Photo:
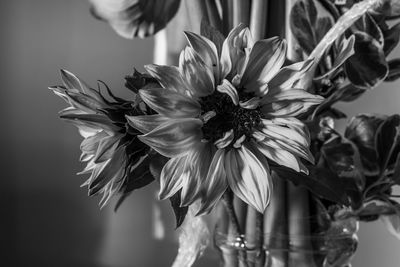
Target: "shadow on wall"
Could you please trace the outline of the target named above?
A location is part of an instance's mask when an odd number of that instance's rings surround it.
[[[161,203],[168,222],[166,232],[170,233],[166,241],[155,241],[151,238],[152,226],[152,212],[155,186],[134,193],[115,215],[111,206],[100,211],[97,205],[98,199],[88,199],[85,189],[78,188],[85,178],[74,176],[83,166],[78,163],[80,138],[76,128],[57,119],[57,112],[66,106],[63,101],[46,89],[50,85],[60,84],[58,69],[65,68],[75,73],[94,86],[97,79],[103,80],[119,95],[130,96],[123,88],[123,76],[131,71],[134,66],[140,70],[142,66],[151,62],[153,44],[151,39],[141,40],[125,40],[117,36],[106,24],[95,21],[89,14],[87,1],[35,0],[0,1],[0,31],[2,38],[0,45],[2,53],[0,64],[2,131],[1,129],[2,151],[1,156],[2,181],[0,198],[3,213],[0,221],[1,233],[1,266],[77,266],[138,266],[170,266],[176,252],[176,243],[173,236],[172,216],[167,203]],[[353,267],[370,266],[395,267],[400,260],[400,242],[388,236],[380,224],[362,225],[360,237],[361,243]],[[400,113],[398,106],[400,91],[395,89],[396,84],[390,84],[363,97],[355,106],[344,106],[351,113],[364,112]],[[203,261],[205,267],[211,265]]]

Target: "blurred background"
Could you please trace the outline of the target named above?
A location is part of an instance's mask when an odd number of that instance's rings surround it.
[[[74,175],[84,167],[78,162],[80,137],[76,128],[58,119],[57,112],[66,106],[64,102],[49,91],[47,86],[60,84],[59,69],[64,68],[73,72],[93,86],[99,78],[107,83],[118,95],[129,97],[129,92],[123,88],[123,77],[132,72],[133,67],[143,70],[142,66],[152,62],[153,39],[125,40],[116,35],[107,24],[98,22],[90,15],[87,1],[72,0],[68,1],[56,0],[1,0],[0,5],[0,24],[1,48],[0,67],[1,165],[2,171],[0,201],[2,209],[0,223],[0,266],[86,266],[123,267],[170,266],[175,256],[177,247],[172,216],[167,203],[155,203],[154,198],[156,189],[154,185],[134,193],[122,206],[117,213],[112,212],[112,205],[100,210],[97,203],[99,199],[87,197],[86,189],[79,187],[85,178]],[[353,263],[353,267],[396,267],[400,261],[400,241],[391,236],[380,222],[361,224],[359,235],[360,244]],[[366,94],[354,104],[341,106],[350,116],[361,112],[390,114],[399,113],[400,83],[383,84],[376,90]],[[155,240],[152,236],[154,210],[159,210],[166,221],[166,240]],[[213,259],[203,258],[197,266],[209,266]]]

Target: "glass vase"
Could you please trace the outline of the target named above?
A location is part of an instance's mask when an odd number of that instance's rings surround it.
[[[248,241],[245,236],[239,236],[232,234],[223,234],[216,229],[214,233],[214,243],[221,256],[220,266],[228,267],[350,267],[352,258],[356,250],[358,242],[357,234],[358,228],[358,221],[354,218],[332,221],[326,226],[321,229],[320,225],[314,229],[316,217],[298,219],[298,223],[307,223],[310,227],[310,233],[306,235],[293,235],[276,232],[265,233],[261,236],[263,245],[259,248],[253,243]],[[289,223],[297,223],[292,221]]]

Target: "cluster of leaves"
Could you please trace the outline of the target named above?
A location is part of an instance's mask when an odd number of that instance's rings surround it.
[[[356,99],[366,91],[375,87],[383,81],[396,81],[400,76],[400,59],[387,59],[390,53],[399,42],[400,36],[400,22],[389,28],[387,21],[394,16],[388,16],[388,12],[371,12],[364,15],[350,28],[346,31],[345,35],[337,39],[321,60],[314,78],[313,91],[317,94],[324,96],[326,100],[314,111],[314,116],[324,114],[337,118],[344,118],[345,114],[331,107],[339,101],[352,101]],[[323,0],[299,0],[294,5],[291,14],[291,29],[298,42],[300,49],[305,55],[309,55],[336,21],[356,2],[347,0],[340,4],[334,4],[339,1]]]
[[[382,6],[364,15],[349,28],[325,53],[314,74],[313,84],[310,90],[326,98],[306,120],[311,134],[311,150],[316,160],[316,164],[306,166],[310,171],[309,175],[299,174],[280,166],[274,166],[275,171],[295,184],[307,187],[318,200],[318,202],[329,216],[342,218],[348,216],[356,217],[360,220],[369,221],[381,218],[386,222],[389,230],[400,238],[400,204],[395,200],[397,196],[392,194],[393,187],[400,184],[400,115],[384,116],[363,114],[352,118],[345,129],[345,133],[341,134],[334,129],[334,119],[341,119],[347,116],[332,106],[339,101],[354,101],[365,92],[374,88],[384,81],[394,81],[400,78],[400,58],[388,59],[389,55],[400,41],[400,23],[388,25],[388,21],[398,18],[397,6],[390,1],[383,1]],[[298,43],[298,50],[304,58],[311,54],[314,49],[333,25],[352,6],[358,1],[308,0],[298,0],[293,7],[291,14],[291,29]]]

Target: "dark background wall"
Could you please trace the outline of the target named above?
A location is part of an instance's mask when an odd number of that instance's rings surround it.
[[[175,255],[176,241],[174,236],[171,215],[166,203],[157,204],[154,200],[155,186],[134,193],[116,214],[108,207],[100,211],[97,205],[98,199],[87,198],[85,189],[79,187],[85,177],[74,176],[83,166],[78,163],[80,137],[76,129],[58,119],[57,112],[66,106],[64,102],[46,89],[50,85],[60,84],[58,70],[63,67],[75,73],[94,86],[97,79],[103,80],[119,95],[130,96],[123,88],[123,76],[131,71],[134,66],[138,68],[151,62],[153,39],[139,40],[125,40],[119,37],[104,23],[100,23],[89,15],[87,1],[37,0],[1,0],[0,5],[0,123],[1,150],[0,154],[1,178],[0,196],[1,210],[0,224],[1,266],[170,266]],[[395,267],[400,261],[400,241],[390,236],[380,223],[361,224],[359,250],[354,261],[354,267],[368,266]],[[385,85],[365,96],[354,105],[341,105],[351,114],[362,112],[399,113],[400,88],[399,83]],[[152,222],[154,207],[161,208],[163,218],[167,221],[166,227],[167,239],[161,242],[152,238]]]

